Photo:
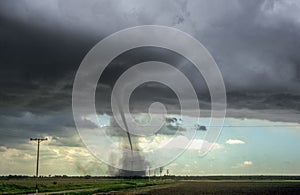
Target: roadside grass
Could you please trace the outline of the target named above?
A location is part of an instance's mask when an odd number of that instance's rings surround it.
[[[38,186],[39,192],[55,192],[71,190],[77,190],[86,189],[88,191],[80,192],[71,192],[66,194],[90,194],[103,192],[116,191],[132,188],[136,188],[162,184],[174,182],[171,180],[153,180],[149,181],[146,179],[101,179],[67,178],[64,179],[60,178],[41,178],[38,182]],[[33,178],[27,178],[25,179],[20,179],[0,180],[0,194],[8,194],[33,193],[35,192],[36,180]],[[92,190],[90,191],[88,189]]]

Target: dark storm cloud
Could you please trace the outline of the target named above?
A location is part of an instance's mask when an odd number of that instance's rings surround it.
[[[83,144],[76,130],[72,114],[72,112],[60,110],[62,111],[50,112],[36,113],[26,112],[22,112],[17,115],[0,115],[0,146],[14,147],[21,149],[25,149],[23,143],[28,143],[30,138],[41,137],[48,137],[52,142],[48,145],[63,146],[82,146]],[[88,120],[82,119],[83,120],[81,124],[83,128],[87,128],[92,129],[98,126]]]
[[[47,136],[60,137],[65,137],[71,139],[76,133],[72,116],[65,112],[50,113],[41,115],[37,115],[27,112],[17,115],[19,116],[7,115],[1,115],[0,118],[1,127],[0,128],[0,145],[9,146],[13,146],[17,143],[20,144],[29,141],[29,138],[34,137],[43,137]]]
[[[180,133],[185,132],[188,130],[182,126],[182,122],[181,119],[173,118],[171,118],[172,120],[176,119],[179,121],[180,119],[180,122],[171,121],[169,120],[170,118],[166,118],[166,122],[167,121],[161,128],[157,130],[156,135],[160,134],[161,135],[174,135],[177,133],[181,134]],[[102,127],[106,133],[108,135],[112,136],[127,137],[126,131],[120,128],[119,126],[113,117],[111,117],[109,126],[106,126]],[[134,136],[133,134],[132,136]]]
[[[284,9],[284,3],[280,1],[257,1],[260,3],[252,3],[256,1],[253,1],[242,4],[237,12],[228,13],[226,17],[215,21],[207,31],[211,32],[204,35],[204,42],[209,41],[208,45],[211,49],[212,54],[215,56],[221,69],[226,82],[228,91],[239,90],[253,92],[283,92],[299,93],[299,82],[297,73],[299,69],[299,56],[297,51],[300,45],[299,23],[296,18],[285,19],[286,15],[289,15],[287,8],[285,13],[277,13],[281,5]]]
[[[23,1],[5,0],[0,2],[0,114],[1,132],[14,135],[20,133],[19,129],[26,129],[26,136],[36,135],[40,129],[52,135],[61,134],[75,134],[76,130],[65,130],[74,128],[71,107],[71,94],[74,77],[83,57],[98,41],[112,33],[130,26],[149,24],[155,24],[171,26],[189,33],[202,42],[212,54],[220,68],[226,85],[229,110],[249,109],[246,115],[253,116],[251,110],[285,110],[294,114],[298,114],[300,110],[300,58],[299,54],[300,42],[300,10],[298,1],[167,1],[38,1]],[[120,74],[134,64],[149,60],[163,61],[172,64],[182,71],[191,81],[196,89],[202,109],[210,109],[210,99],[201,75],[195,72],[189,61],[171,51],[152,48],[145,48],[141,50],[129,51],[115,59],[100,80],[96,96],[98,112],[111,114],[110,105],[110,93],[114,83]],[[165,104],[172,113],[178,113],[179,103],[174,93],[162,85],[151,83],[137,89],[132,96],[131,110],[135,112],[144,112],[153,101],[159,101]],[[289,121],[290,115],[256,115],[260,118]],[[233,116],[238,117],[242,115],[234,111]],[[32,117],[31,121],[26,121],[27,114]],[[1,143],[5,143],[5,138],[1,137]],[[294,116],[292,121],[298,120]],[[48,119],[38,118],[43,116]]]

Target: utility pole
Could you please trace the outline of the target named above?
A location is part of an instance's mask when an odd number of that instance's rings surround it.
[[[162,178],[161,175],[162,177],[163,167],[160,167],[159,169],[160,175],[160,179],[162,179]]]
[[[30,141],[36,141],[38,145],[37,148],[37,155],[36,170],[36,195],[38,192],[37,182],[39,171],[38,173],[39,165],[39,154],[40,144],[42,141],[46,141],[49,139],[47,138],[30,138]]]
[[[148,173],[149,181],[150,183],[150,175],[151,177],[150,172],[150,165],[148,168]]]

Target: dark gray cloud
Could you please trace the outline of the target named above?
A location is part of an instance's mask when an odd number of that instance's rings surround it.
[[[229,111],[235,117],[254,117],[252,110],[284,111],[288,114],[268,114],[255,116],[264,119],[299,122],[295,116],[299,116],[300,106],[300,59],[299,55],[300,41],[300,5],[298,1],[263,1],[259,0],[249,1],[154,1],[98,1],[94,0],[84,1],[47,1],[26,1],[2,0],[0,4],[0,122],[1,135],[7,134],[17,140],[21,140],[23,136],[43,135],[43,131],[58,137],[76,134],[71,108],[71,99],[72,85],[77,69],[86,53],[99,41],[106,36],[124,28],[137,25],[154,24],[171,26],[182,30],[191,34],[204,44],[212,54],[220,68],[226,85]],[[120,74],[134,64],[150,60],[156,60],[166,62],[175,66],[188,76],[196,89],[202,109],[210,109],[210,100],[205,83],[199,73],[195,72],[189,61],[171,51],[155,48],[145,48],[126,52],[113,61],[100,80],[96,96],[97,112],[111,114],[110,105],[110,93],[114,83]],[[153,101],[159,101],[165,104],[170,112],[178,114],[179,104],[174,93],[162,85],[150,83],[137,89],[132,96],[131,111],[136,112],[144,112]],[[237,114],[242,108],[248,111],[241,114]],[[1,136],[1,143],[9,143]],[[292,118],[289,113],[293,114]]]
[[[45,114],[33,114],[29,112],[21,113],[17,116],[11,115],[0,115],[0,121],[1,125],[0,130],[0,145],[3,146],[14,147],[18,147],[21,149],[25,149],[22,143],[28,143],[30,138],[41,137],[52,137],[56,141],[52,143],[60,145],[62,144],[71,145],[80,145],[81,143],[74,125],[73,119],[71,113],[60,111],[62,112],[53,112]]]
[[[176,118],[174,117],[170,118],[166,118],[166,122],[160,129],[159,128],[155,134],[156,135],[173,135],[182,133],[187,131],[187,129],[183,127],[182,122],[181,120]],[[110,120],[110,124],[107,126],[102,127],[106,134],[112,136],[127,137],[126,131],[123,129],[121,129],[113,117],[111,117]],[[142,121],[138,121],[139,123]],[[174,120],[176,119],[177,121]]]

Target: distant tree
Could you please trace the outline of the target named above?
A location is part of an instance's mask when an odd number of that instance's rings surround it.
[[[90,179],[91,177],[91,175],[85,175],[84,178],[86,179]]]

